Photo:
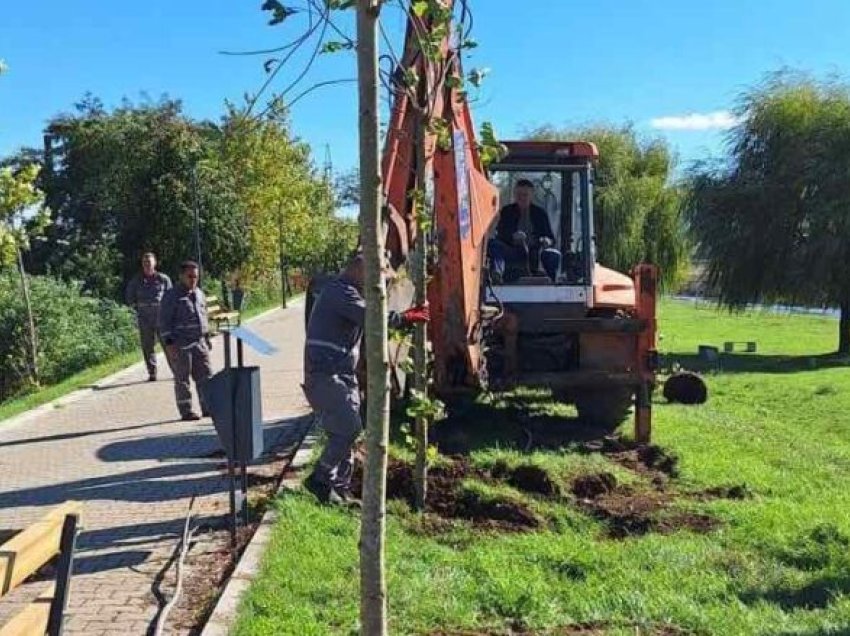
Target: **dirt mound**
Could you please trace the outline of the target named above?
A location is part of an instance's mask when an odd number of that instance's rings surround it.
[[[536,515],[521,502],[498,496],[487,497],[477,492],[463,489],[463,479],[478,475],[465,458],[456,458],[451,461],[431,468],[428,474],[428,493],[425,511],[447,520],[456,519],[470,521],[477,527],[509,531],[523,531],[539,527],[540,521]],[[412,465],[391,457],[388,465],[387,482],[387,497],[391,499],[403,499],[412,505],[415,495]],[[362,468],[356,465],[352,486],[354,493],[360,496],[362,488]],[[424,524],[422,529],[433,528],[436,534],[443,528],[443,523]]]
[[[471,520],[479,525],[483,524],[492,527],[503,527],[507,525],[506,529],[517,528],[532,528],[539,527],[540,523],[536,516],[526,507],[521,503],[505,499],[491,499],[485,498],[474,492],[465,491],[458,497],[449,497],[442,501],[434,502],[435,511],[445,516]]]
[[[537,466],[530,464],[524,464],[516,467],[508,474],[507,479],[508,484],[519,490],[529,493],[538,494],[546,496],[554,496],[560,494],[560,489],[557,483],[553,481],[545,470]]]
[[[669,533],[684,529],[696,532],[708,532],[719,526],[719,520],[708,515],[684,512],[670,512],[670,508],[676,498],[675,494],[662,489],[644,490],[635,487],[618,485],[615,477],[608,472],[580,476],[572,481],[571,490],[578,500],[578,505],[585,513],[605,523],[608,537],[619,539],[646,534],[650,532]]]
[[[591,500],[612,492],[617,486],[617,482],[616,478],[613,474],[606,472],[583,475],[573,480],[571,486],[571,492],[578,498],[584,500]]]
[[[617,437],[607,437],[584,444],[581,448],[586,453],[600,453],[616,463],[639,474],[646,476],[655,482],[665,483],[668,478],[678,476],[678,457],[655,445],[640,444],[635,442]]]

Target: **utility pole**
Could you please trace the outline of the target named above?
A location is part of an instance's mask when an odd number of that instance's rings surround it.
[[[331,149],[329,144],[325,144],[325,156],[323,168],[324,177],[327,182],[331,185],[333,178],[333,167],[331,153]]]
[[[203,268],[201,252],[200,219],[200,214],[198,196],[197,169],[197,163],[193,163],[191,175],[192,200],[194,219],[194,236],[196,260],[199,266],[199,271],[203,274]]]
[[[278,227],[279,249],[279,263],[280,273],[281,295],[281,305],[283,309],[287,308],[287,282],[283,238],[283,214],[282,203],[279,203],[278,210]]]

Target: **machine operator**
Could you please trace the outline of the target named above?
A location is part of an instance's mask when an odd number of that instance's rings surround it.
[[[543,271],[552,281],[556,281],[561,263],[561,253],[553,247],[555,242],[548,216],[545,210],[532,202],[534,190],[534,184],[529,179],[519,179],[514,188],[514,202],[502,208],[497,228],[497,236],[488,242],[488,250],[496,282],[511,282],[520,276],[537,274]]]

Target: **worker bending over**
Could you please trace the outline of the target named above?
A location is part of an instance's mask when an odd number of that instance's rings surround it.
[[[320,418],[320,424],[327,436],[327,442],[314,470],[305,481],[305,488],[316,496],[321,502],[348,505],[359,505],[350,492],[353,463],[353,447],[363,428],[360,411],[360,393],[356,372],[365,316],[365,303],[362,292],[364,280],[364,258],[358,254],[344,267],[339,276],[326,284],[315,303],[308,321],[304,361],[305,374],[304,391],[309,403]],[[400,314],[392,312],[390,316],[390,326],[400,327],[419,322],[428,322],[429,314],[427,307],[415,307]]]
[[[523,275],[536,275],[542,270],[552,281],[556,281],[561,263],[561,254],[554,246],[554,237],[547,213],[544,209],[532,203],[534,186],[530,180],[520,179],[516,184],[514,190],[514,203],[504,206],[500,212],[496,237],[488,242],[488,250],[497,283],[510,282]]]

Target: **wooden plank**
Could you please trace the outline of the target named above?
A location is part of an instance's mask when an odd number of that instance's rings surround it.
[[[0,546],[0,598],[9,592],[58,554],[60,547],[61,533],[65,517],[69,514],[81,515],[83,505],[79,502],[67,502],[50,511],[37,522],[31,525]]]
[[[231,320],[239,317],[240,312],[234,311],[229,312],[221,312],[210,316],[210,319],[220,321],[227,320]]]
[[[218,297],[213,295],[207,295],[206,298],[207,305],[216,304],[218,301]]]
[[[50,584],[34,601],[29,604],[4,625],[0,627],[0,636],[43,636],[47,630],[51,605],[55,594],[55,584]]]

